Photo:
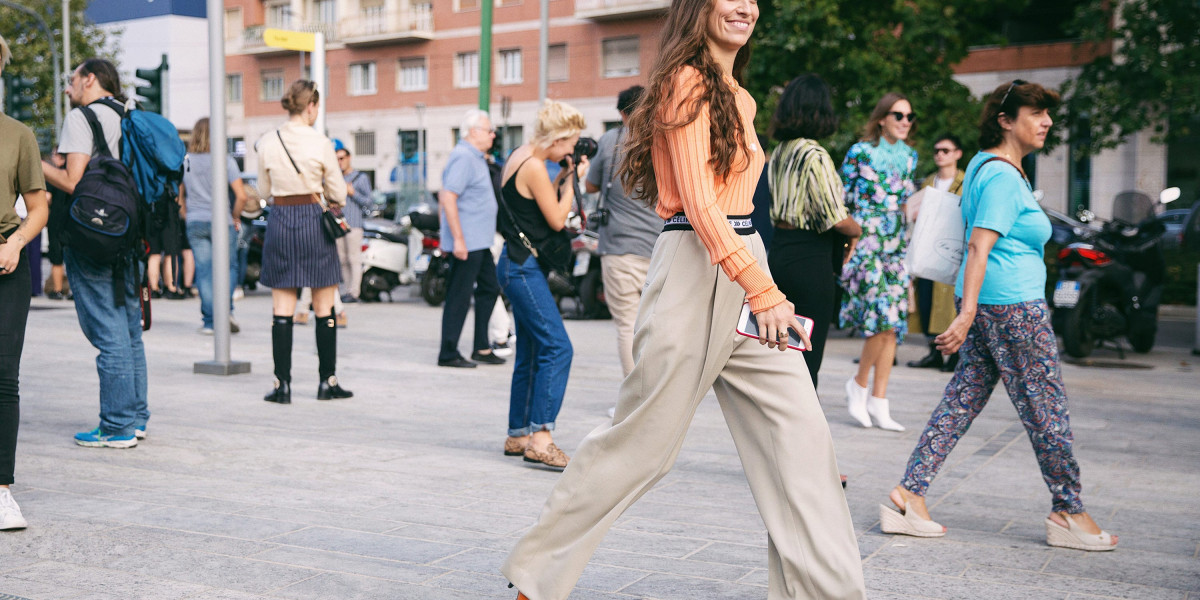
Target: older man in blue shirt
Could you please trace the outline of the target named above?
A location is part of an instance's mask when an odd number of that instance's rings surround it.
[[[497,204],[485,152],[492,147],[495,134],[488,113],[473,108],[465,113],[460,130],[460,140],[452,152],[443,173],[439,201],[441,217],[440,238],[443,250],[451,254],[442,324],[442,333],[438,364],[445,367],[475,368],[477,361],[489,364],[504,364],[505,360],[492,354],[487,333],[488,322],[500,290],[497,279],[494,260],[490,250],[496,229]],[[460,354],[457,348],[473,294],[475,302],[474,350],[469,361]]]

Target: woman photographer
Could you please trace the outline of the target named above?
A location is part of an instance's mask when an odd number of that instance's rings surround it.
[[[326,202],[344,206],[347,189],[330,140],[312,127],[318,114],[319,95],[312,81],[298,80],[292,84],[280,102],[291,118],[282,128],[265,134],[255,145],[259,155],[258,182],[260,193],[274,198],[263,250],[261,282],[272,289],[273,310],[272,333],[275,387],[263,400],[283,404],[291,403],[291,358],[294,314],[300,288],[311,287],[316,321],[316,343],[319,360],[318,400],[350,398],[353,394],[339,385],[335,374],[337,345],[333,307],[341,272],[336,246],[322,229],[322,193]]]
[[[760,10],[753,0],[674,0],[668,12],[656,60],[643,97],[631,117],[622,165],[623,182],[636,198],[652,201],[667,223],[654,249],[635,328],[633,372],[623,380],[613,422],[599,427],[585,439],[543,508],[537,524],[519,541],[501,570],[519,590],[518,599],[565,600],[610,526],[671,469],[698,405],[711,387],[716,393],[768,533],[767,596],[773,600],[801,598],[860,599],[865,597],[861,564],[849,510],[839,483],[832,441],[801,353],[785,351],[790,327],[809,345],[792,307],[763,268],[766,251],[748,216],[765,157],[754,135],[755,102],[738,81],[749,58],[748,42]],[[735,331],[746,301],[759,324],[760,339],[745,338]]]
[[[959,362],[910,457],[902,482],[889,494],[895,510],[881,504],[881,531],[923,537],[941,537],[947,529],[931,520],[923,497],[953,448],[988,401],[996,384],[1002,379],[1030,439],[1044,480],[1052,495],[1052,513],[1044,520],[1048,545],[1091,551],[1114,550],[1119,538],[1102,530],[1085,510],[1081,498],[1080,470],[1072,452],[1072,436],[1057,346],[1045,297],[1044,246],[1051,236],[1051,224],[1034,197],[1032,186],[1020,164],[1025,155],[1042,148],[1052,122],[1050,112],[1060,101],[1057,93],[1037,84],[1016,80],[995,89],[985,102],[980,128],[980,151],[969,163],[963,183],[962,212],[968,228],[967,255],[957,277],[958,316],[935,341],[944,354],[959,352]]]
[[[504,451],[507,456],[524,456],[524,460],[557,469],[565,468],[570,459],[553,443],[552,432],[566,391],[573,350],[546,275],[563,258],[558,250],[566,249],[566,260],[570,260],[570,242],[564,229],[580,181],[587,175],[588,163],[586,156],[575,166],[571,159],[581,132],[586,126],[583,116],[569,105],[548,99],[538,114],[532,141],[515,149],[507,161],[502,188],[503,203],[498,214],[498,228],[506,242],[496,267],[499,282],[512,307],[516,330],[516,348],[510,398],[508,431]],[[546,161],[568,161],[552,182],[546,166]]]

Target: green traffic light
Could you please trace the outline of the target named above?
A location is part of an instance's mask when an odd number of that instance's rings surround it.
[[[5,112],[11,117],[20,121],[31,121],[35,115],[34,111],[35,97],[33,93],[36,80],[29,78],[4,75],[5,100]]]
[[[168,66],[167,56],[163,55],[160,65],[152,69],[136,69],[135,74],[138,79],[144,80],[147,84],[136,86],[135,91],[139,98],[139,105],[142,110],[162,114],[165,77]]]

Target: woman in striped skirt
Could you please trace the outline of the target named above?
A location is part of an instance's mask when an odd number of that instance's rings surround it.
[[[336,245],[322,232],[322,193],[327,202],[345,205],[346,187],[330,140],[312,127],[318,113],[319,95],[312,80],[297,80],[280,101],[291,117],[280,129],[267,133],[257,142],[259,190],[274,198],[263,250],[261,282],[272,289],[273,307],[272,334],[275,384],[264,400],[284,404],[290,403],[291,361],[293,319],[299,288],[312,287],[320,379],[317,395],[318,400],[349,398],[352,393],[340,387],[336,375],[336,328],[333,306],[341,276]]]

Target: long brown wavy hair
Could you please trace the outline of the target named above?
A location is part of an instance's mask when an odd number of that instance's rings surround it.
[[[708,106],[711,120],[710,141],[712,154],[709,163],[719,179],[730,173],[739,154],[747,158],[750,152],[743,146],[746,135],[736,104],[735,92],[723,81],[723,71],[709,52],[707,27],[713,7],[713,0],[673,0],[663,30],[655,64],[651,71],[647,87],[629,119],[623,159],[618,167],[622,182],[631,195],[653,205],[657,202],[658,190],[651,155],[654,139],[665,132],[692,123],[704,107]],[[688,90],[675,90],[677,72],[684,66],[694,67],[701,74],[702,84]],[[741,85],[743,71],[750,58],[749,42],[737,52],[733,70],[734,79]],[[681,118],[669,123],[660,121],[659,108],[673,103]],[[750,161],[744,161],[744,168],[748,167]]]

